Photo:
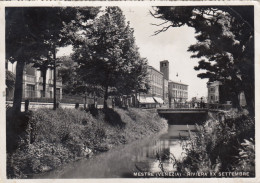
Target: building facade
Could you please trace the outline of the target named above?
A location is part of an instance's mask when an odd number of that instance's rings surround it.
[[[164,81],[163,86],[164,84],[163,91],[163,99],[167,104],[168,100],[168,96],[169,98],[168,93],[169,92],[168,87],[169,83],[167,79],[164,79]]]
[[[217,81],[213,82],[209,82],[207,83],[208,93],[208,103],[212,104],[214,103],[218,103],[220,102],[219,97],[220,99],[219,94],[219,93],[221,82]]]
[[[156,106],[153,102],[153,101],[161,106],[163,104],[167,104],[171,99],[171,102],[178,103],[184,103],[187,101],[188,97],[188,85],[180,82],[177,82],[169,80],[169,61],[165,60],[161,61],[160,62],[160,71],[151,66],[148,67],[148,76],[150,88],[148,92],[148,94],[143,94],[143,96],[139,97],[139,102],[144,104],[149,107],[156,107]]]
[[[150,91],[149,89],[148,94],[150,94],[152,96],[158,97],[162,99],[163,98],[164,78],[163,73],[155,69],[154,67],[150,66],[148,68],[148,75],[150,87]]]
[[[226,104],[230,103],[232,99],[229,97],[232,95],[224,85],[219,81],[215,81],[213,82],[209,82],[207,83],[208,93],[208,103],[211,104]],[[240,106],[246,106],[246,101],[245,97],[244,92],[241,92],[238,97]]]
[[[31,66],[33,65],[29,64],[25,66],[23,74],[23,94],[22,96],[24,99],[29,98],[44,98],[42,97],[49,98],[53,98],[54,92],[53,82],[54,74],[53,70],[49,69],[47,70],[46,75],[46,86],[45,93],[44,95],[43,86],[43,74],[39,69],[35,68]],[[62,97],[62,80],[57,78],[56,85],[56,93],[57,99],[61,99]],[[13,73],[16,74],[16,62],[13,64],[9,62],[8,63],[6,67],[8,68],[5,68]],[[7,95],[7,99],[12,99],[13,97],[13,92],[15,91],[8,91]]]
[[[187,101],[188,97],[188,85],[180,82],[172,81],[170,79],[169,83],[168,88],[169,86],[169,94],[171,98],[175,102],[185,103]]]

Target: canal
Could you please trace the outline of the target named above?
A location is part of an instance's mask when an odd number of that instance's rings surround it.
[[[189,129],[191,133],[195,131],[195,125],[173,125],[169,124],[167,132],[160,135],[155,136],[132,143],[128,145],[117,147],[105,153],[100,154],[89,159],[84,159],[67,165],[54,171],[43,174],[33,178],[127,178],[134,177],[133,174],[135,172],[150,172],[154,173],[162,171],[161,170],[160,166],[163,162],[163,170],[171,172],[175,170],[171,157],[180,158],[184,155],[181,143],[185,142],[179,138],[186,139],[189,135]],[[158,157],[161,157],[159,162]]]

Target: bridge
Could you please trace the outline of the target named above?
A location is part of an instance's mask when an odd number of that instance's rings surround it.
[[[180,113],[184,113],[188,114],[195,113],[207,113],[208,111],[208,109],[206,108],[177,108],[173,109],[171,108],[169,109],[157,109],[157,112],[160,114],[167,114]]]
[[[196,124],[194,123],[200,124],[207,120],[209,110],[206,108],[179,108],[175,109],[169,108],[171,109],[157,109],[158,114],[168,120],[168,123],[173,124]]]

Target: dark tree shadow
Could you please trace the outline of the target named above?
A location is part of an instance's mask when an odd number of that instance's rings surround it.
[[[119,126],[120,128],[124,128],[126,124],[126,123],[122,121],[121,116],[115,111],[112,109],[108,108],[106,109],[102,109],[102,113],[103,112],[105,116],[104,115],[104,120],[108,123],[113,126]]]
[[[11,107],[10,109],[6,111],[6,143],[7,153],[12,153],[17,149],[20,142],[22,139],[24,142],[25,143],[30,143],[30,133],[28,133],[27,129],[29,121],[29,119],[32,113],[31,112],[31,111],[15,113],[13,111]]]

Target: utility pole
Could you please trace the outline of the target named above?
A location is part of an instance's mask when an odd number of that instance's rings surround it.
[[[54,80],[53,87],[54,85],[53,89],[54,87],[54,91],[53,106],[53,110],[56,110],[57,106],[56,91],[56,52],[55,45],[53,49],[53,53],[54,65],[53,63],[54,67]]]

